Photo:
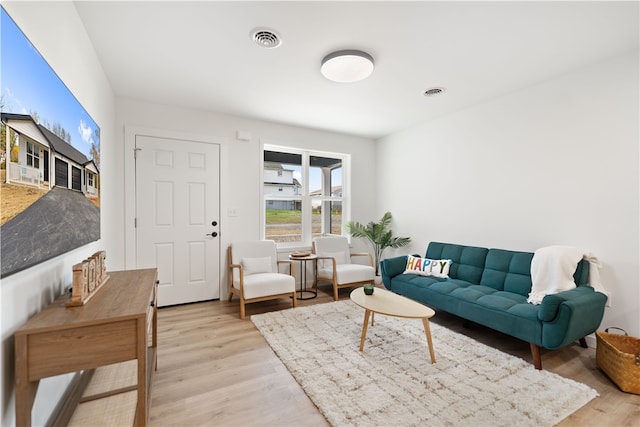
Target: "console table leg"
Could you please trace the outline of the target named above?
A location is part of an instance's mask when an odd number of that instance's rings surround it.
[[[39,381],[30,382],[17,380],[16,383],[16,426],[32,426],[32,409],[39,383]]]

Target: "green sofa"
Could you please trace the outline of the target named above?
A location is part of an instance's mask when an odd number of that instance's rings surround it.
[[[551,295],[546,295],[540,305],[533,305],[526,301],[532,286],[530,269],[533,253],[478,247],[436,242],[430,242],[424,258],[439,260],[448,259],[452,260],[448,277],[444,278],[411,274],[404,274],[407,256],[384,259],[381,263],[381,275],[385,288],[420,302],[434,309],[446,311],[469,321],[477,323],[530,343],[533,361],[536,369],[542,369],[540,348],[557,349],[576,341],[586,348],[586,336],[596,331],[602,320],[607,297],[588,285],[589,263],[583,260],[578,263],[574,276],[576,288]]]

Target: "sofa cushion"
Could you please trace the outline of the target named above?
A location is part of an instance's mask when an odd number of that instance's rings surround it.
[[[244,278],[243,289],[243,295],[245,299],[249,299],[272,295],[294,292],[296,290],[295,283],[295,278],[287,274],[275,273],[257,273],[249,275]],[[239,283],[234,281],[233,286],[239,289]]]
[[[453,279],[461,279],[468,282],[479,283],[484,268],[485,260],[488,250],[487,248],[460,245],[437,242],[430,242],[427,248],[425,257],[432,259],[449,259],[453,261],[450,267],[449,276]]]
[[[460,288],[467,288],[473,285],[472,283],[457,279],[448,280],[436,282],[430,285],[430,289],[443,294],[449,295],[454,291]]]
[[[407,274],[399,274],[393,277],[393,283],[409,283],[415,286],[420,287],[430,287],[434,283],[445,280],[445,279],[432,276],[423,276]]]
[[[496,291],[493,288],[480,285],[472,285],[465,287],[459,287],[450,293],[451,295],[462,300],[470,302],[476,302],[482,297],[493,293]]]
[[[405,270],[402,274],[414,274],[426,276],[434,276],[444,278],[448,277],[449,270],[451,264],[451,260],[435,260],[427,258],[422,258],[408,255]]]
[[[487,254],[485,268],[480,281],[480,284],[491,287],[497,290],[502,290],[515,293],[520,295],[527,296],[531,290],[532,285],[530,273],[530,267],[533,253],[512,251],[497,249],[490,249]]]

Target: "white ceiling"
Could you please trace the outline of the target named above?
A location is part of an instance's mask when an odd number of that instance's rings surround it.
[[[214,2],[148,2],[78,1],[75,5],[116,95],[125,97],[376,138],[534,84],[552,76],[639,48],[638,2],[319,2]],[[329,53],[341,49],[360,49],[372,54],[377,67],[370,78],[362,82],[341,84],[328,81],[319,72],[321,59]],[[267,27],[279,32],[284,42],[276,49],[264,49],[253,42],[249,34],[255,27]],[[434,86],[446,87],[446,93],[433,97],[422,96],[425,90]]]

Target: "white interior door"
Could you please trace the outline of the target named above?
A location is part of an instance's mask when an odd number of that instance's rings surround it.
[[[220,241],[217,236],[219,231],[219,145],[213,144],[148,136],[136,135],[135,141],[136,157],[136,264],[138,268],[158,267],[159,284],[158,305],[165,306],[219,298]]]

